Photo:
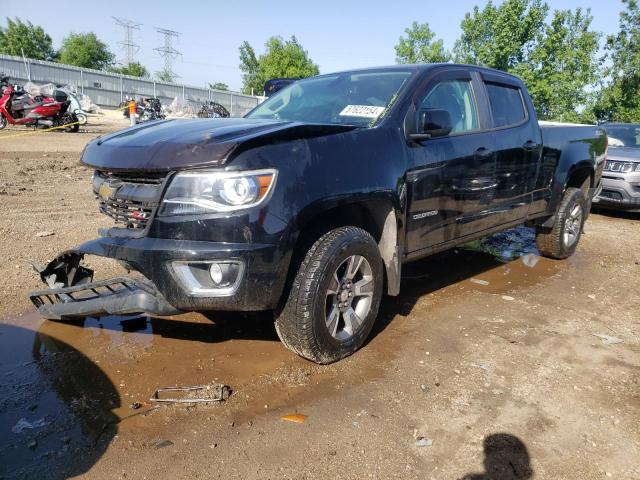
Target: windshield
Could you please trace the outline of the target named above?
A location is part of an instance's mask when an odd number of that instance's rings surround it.
[[[413,72],[408,70],[348,72],[299,80],[271,97],[248,114],[246,118],[261,119],[273,119],[311,123],[352,125],[359,126],[371,126],[384,115],[395,99],[400,89],[406,82]]]
[[[640,125],[637,124],[633,125],[628,125],[605,126],[608,138],[608,144],[612,146],[640,148]]]

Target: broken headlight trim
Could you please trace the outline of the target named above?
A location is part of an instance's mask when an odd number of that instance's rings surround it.
[[[264,169],[252,171],[193,171],[178,173],[172,180],[164,195],[159,215],[163,216],[180,215],[192,215],[223,212],[231,212],[253,207],[265,201],[273,189],[278,172],[274,169]]]

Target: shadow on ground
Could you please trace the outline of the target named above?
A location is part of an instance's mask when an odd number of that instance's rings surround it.
[[[99,367],[72,346],[40,332],[5,324],[0,324],[0,457],[0,479],[31,479],[35,478],[64,479],[84,473],[101,457],[117,430],[117,418],[111,411],[120,406],[120,398],[115,387]]]
[[[632,212],[623,210],[619,210],[607,209],[599,207],[592,206],[592,213],[613,218],[622,219],[636,220],[640,220],[640,212]]]
[[[485,471],[478,473],[472,473],[464,475],[460,480],[525,480],[533,478],[534,473],[530,463],[530,459],[528,451],[524,443],[517,437],[513,435],[505,433],[499,433],[486,436],[483,442],[484,452],[484,459],[483,463]]]
[[[490,288],[494,290],[498,284],[508,284],[509,289],[533,283],[547,275],[552,273],[557,262],[547,259],[540,258],[535,242],[535,231],[531,228],[520,226],[513,229],[480,239],[455,249],[445,251],[403,266],[401,292],[398,297],[384,297],[379,317],[375,325],[370,340],[383,331],[396,315],[408,316],[422,297],[459,282],[483,275],[492,270],[497,271],[490,277],[493,284]],[[504,266],[503,271],[497,270]]]

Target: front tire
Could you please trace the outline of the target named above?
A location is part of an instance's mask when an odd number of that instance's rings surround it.
[[[383,265],[376,242],[368,232],[356,227],[341,227],[328,232],[315,242],[306,254],[293,281],[285,306],[276,318],[275,325],[280,339],[288,348],[304,358],[322,364],[332,363],[352,354],[364,343],[370,332],[377,316],[383,290]]]
[[[7,126],[8,122],[6,118],[1,114],[0,115],[0,130],[4,129]]]
[[[588,214],[587,209],[588,202],[580,188],[568,188],[565,193],[559,206],[555,221],[551,229],[545,229],[538,227],[536,234],[536,242],[541,254],[544,256],[556,259],[563,259],[567,258],[573,254],[579,242],[585,220]]]

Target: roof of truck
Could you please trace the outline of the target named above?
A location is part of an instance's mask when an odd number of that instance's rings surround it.
[[[500,70],[476,65],[455,63],[420,63],[416,64],[401,64],[391,65],[372,67],[368,67],[331,72],[319,76],[350,72],[357,72],[387,70],[414,70],[418,71],[423,70],[428,70],[437,67],[458,67],[475,69],[513,78],[520,80],[517,76]]]

